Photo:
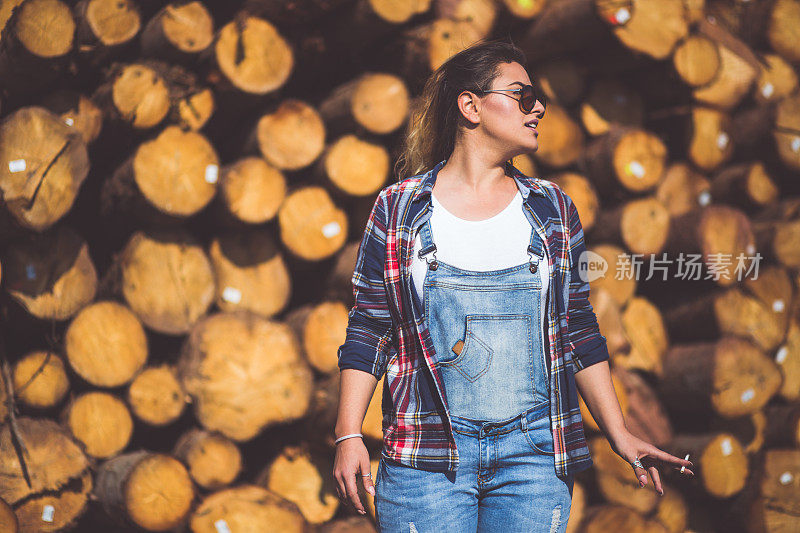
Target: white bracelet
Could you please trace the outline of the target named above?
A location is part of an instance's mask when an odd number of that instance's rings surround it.
[[[352,437],[362,437],[364,436],[360,433],[353,433],[355,434],[350,434],[342,436],[335,440],[335,444],[337,444],[341,441]]]

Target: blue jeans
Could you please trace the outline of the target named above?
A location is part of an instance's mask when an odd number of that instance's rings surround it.
[[[515,417],[502,421],[488,422],[453,416],[452,421],[460,462],[456,472],[434,472],[412,468],[381,456],[375,484],[376,489],[375,504],[379,531],[383,533],[465,533],[488,532],[563,533],[566,529],[572,500],[573,476],[563,479],[555,474],[553,437],[550,428],[549,403],[543,402]]]

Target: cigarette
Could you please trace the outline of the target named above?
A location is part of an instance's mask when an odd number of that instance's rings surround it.
[[[680,473],[684,473],[685,467],[686,466],[682,466],[680,470]],[[690,454],[686,454],[684,460],[689,460],[689,458]]]

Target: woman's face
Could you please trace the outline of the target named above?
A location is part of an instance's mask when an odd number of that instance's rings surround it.
[[[530,127],[525,125],[531,121],[543,119],[544,108],[541,102],[537,100],[533,109],[527,114],[522,112],[518,101],[519,93],[507,91],[486,93],[479,97],[478,107],[479,125],[478,129],[489,138],[491,143],[497,143],[504,151],[521,152],[532,152],[538,150],[538,137],[537,122],[532,123]],[[520,83],[525,84],[531,84],[530,79],[525,69],[517,62],[501,63],[498,68],[499,74],[487,89],[517,89],[521,87]]]

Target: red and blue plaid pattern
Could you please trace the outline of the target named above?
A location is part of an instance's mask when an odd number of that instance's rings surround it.
[[[414,239],[419,228],[431,214],[430,194],[438,172],[445,164],[446,159],[425,173],[402,180],[381,190],[372,209],[358,250],[356,266],[352,279],[355,304],[350,310],[345,342],[338,349],[339,369],[353,368],[372,373],[378,380],[385,376],[382,404],[384,443],[382,453],[389,458],[415,468],[438,471],[456,471],[459,462],[442,381],[435,364],[434,349],[422,312],[422,306],[411,285],[410,272]],[[551,273],[547,306],[547,361],[549,369],[550,413],[555,449],[555,471],[561,477],[589,468],[593,464],[584,434],[574,373],[609,358],[605,337],[600,334],[596,317],[589,300],[589,283],[580,275],[579,262],[586,248],[578,212],[569,196],[553,182],[526,176],[513,166],[508,167],[523,197],[525,216],[544,240]]]

